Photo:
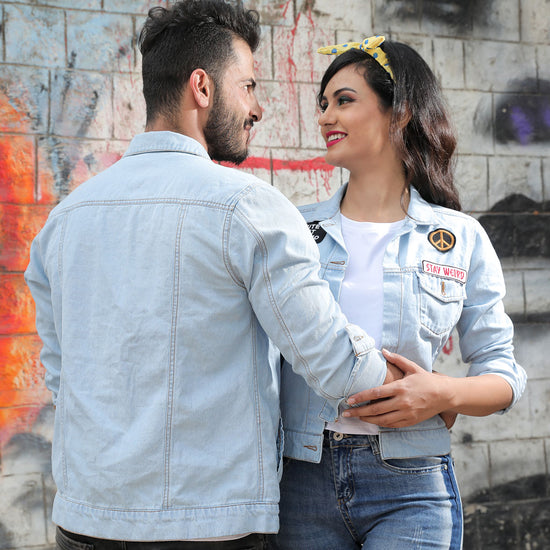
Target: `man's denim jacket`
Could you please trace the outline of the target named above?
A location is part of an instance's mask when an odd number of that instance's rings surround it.
[[[318,250],[301,215],[280,192],[253,176],[212,162],[204,148],[192,138],[168,132],[152,132],[135,136],[122,160],[76,189],[52,211],[42,231],[33,242],[26,278],[37,306],[37,328],[43,343],[41,357],[56,406],[52,463],[57,492],[52,520],[69,531],[118,540],[180,540],[277,531],[281,445],[278,363],[270,339],[323,399],[334,417],[340,401],[354,392],[383,383],[387,363],[363,331],[347,323],[325,282],[319,278]]]
[[[430,371],[435,359],[447,341],[453,328],[457,328],[463,360],[470,364],[468,377],[491,373],[501,375],[512,387],[514,404],[523,392],[526,381],[525,370],[514,361],[512,340],[513,326],[503,307],[504,283],[499,260],[484,230],[476,220],[462,213],[427,203],[413,187],[405,225],[387,246],[383,262],[384,320],[383,324],[382,347],[402,355]],[[289,457],[318,463],[321,457],[326,401],[309,390],[306,384],[292,372],[289,363],[285,361],[282,368],[281,396],[285,443],[284,454]],[[346,190],[345,185],[330,200],[300,208],[319,247],[321,258],[321,277],[327,281],[335,298],[339,297],[348,257],[341,231],[339,206]],[[380,429],[380,446],[382,458],[401,458],[450,453],[450,435],[439,415],[414,426],[400,429]]]

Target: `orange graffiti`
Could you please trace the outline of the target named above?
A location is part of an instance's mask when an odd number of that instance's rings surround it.
[[[30,131],[30,121],[18,99],[9,99],[0,92],[0,153],[0,379],[0,447],[7,443],[14,434],[29,430],[40,411],[51,399],[43,381],[43,371],[39,359],[40,342],[35,334],[33,301],[23,279],[23,272],[28,261],[30,242],[45,220],[50,207],[35,205],[36,167],[36,149],[34,137],[21,134]]]

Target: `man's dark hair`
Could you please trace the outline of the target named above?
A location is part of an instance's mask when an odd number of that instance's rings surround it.
[[[143,93],[145,98],[148,124],[161,114],[170,118],[177,112],[184,86],[195,69],[202,68],[212,79],[216,89],[229,62],[234,58],[233,39],[237,37],[245,41],[254,53],[259,43],[260,37],[259,14],[253,10],[245,10],[240,4],[231,4],[223,0],[184,0],[174,4],[171,8],[155,7],[149,10],[148,17],[139,36],[139,45],[142,56]]]

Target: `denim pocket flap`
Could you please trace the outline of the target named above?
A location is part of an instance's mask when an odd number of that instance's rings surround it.
[[[453,280],[422,273],[418,273],[419,282],[421,289],[442,302],[452,302],[464,300],[466,297],[466,290],[464,284]]]

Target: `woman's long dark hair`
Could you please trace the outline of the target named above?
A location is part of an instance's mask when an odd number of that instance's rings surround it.
[[[460,200],[453,179],[453,156],[457,141],[448,116],[440,87],[432,71],[419,54],[409,46],[398,42],[385,41],[381,46],[386,53],[394,76],[394,81],[389,75],[371,56],[360,50],[349,50],[335,58],[323,76],[318,97],[319,104],[329,80],[339,71],[349,65],[356,65],[359,70],[363,69],[365,81],[378,96],[381,110],[392,108],[390,128],[390,137],[402,160],[407,185],[413,185],[426,201],[456,210],[461,210]]]

